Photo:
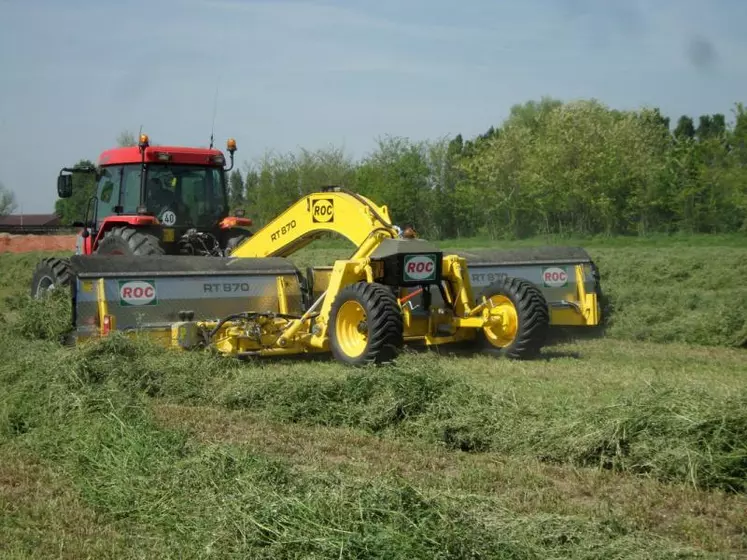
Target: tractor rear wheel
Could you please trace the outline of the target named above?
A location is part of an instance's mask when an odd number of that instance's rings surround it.
[[[492,315],[500,315],[503,321],[499,326],[485,327],[479,331],[477,338],[482,351],[515,359],[529,359],[537,357],[546,341],[550,322],[548,304],[543,294],[534,284],[523,279],[504,276],[483,290],[479,303],[485,298],[489,304]]]
[[[41,299],[49,292],[56,289],[69,286],[71,282],[71,274],[69,260],[59,258],[49,257],[41,260],[38,264],[34,272],[31,285],[31,297],[35,299]]]
[[[115,227],[105,233],[104,237],[98,245],[95,253],[107,255],[138,256],[164,255],[165,251],[159,239],[155,236],[136,229],[124,227]]]
[[[330,345],[333,356],[339,361],[351,365],[379,364],[393,360],[403,346],[404,323],[399,305],[391,290],[378,283],[357,282],[342,289],[333,302],[330,315],[329,331]]]

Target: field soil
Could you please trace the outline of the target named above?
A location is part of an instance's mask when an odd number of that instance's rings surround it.
[[[44,251],[75,251],[76,235],[15,235],[4,233],[0,233],[0,253],[22,253]]]

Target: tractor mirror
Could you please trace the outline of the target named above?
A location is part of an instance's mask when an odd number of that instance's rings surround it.
[[[73,185],[72,184],[72,175],[58,175],[57,188],[59,198],[68,198],[72,196]]]

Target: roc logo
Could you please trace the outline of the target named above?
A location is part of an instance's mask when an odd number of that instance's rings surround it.
[[[412,255],[404,257],[404,269],[403,276],[405,281],[430,281],[435,280],[437,269],[435,255]]]
[[[315,223],[330,223],[334,221],[334,203],[332,199],[316,199],[312,201],[311,209],[312,215],[312,221]]]
[[[119,281],[119,304],[122,306],[137,306],[156,305],[157,303],[155,282],[151,280],[137,280],[135,281]]]
[[[568,279],[568,275],[565,269],[556,267],[544,268],[542,274],[544,287],[563,287],[567,285]]]

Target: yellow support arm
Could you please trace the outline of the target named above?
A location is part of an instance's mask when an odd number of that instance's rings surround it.
[[[339,189],[310,194],[302,198],[240,245],[232,252],[231,257],[286,257],[314,241],[321,233],[330,232],[344,236],[358,248],[351,259],[366,258],[376,248],[382,238],[397,238],[397,231],[392,225],[387,206],[378,206],[369,199],[358,194]]]

